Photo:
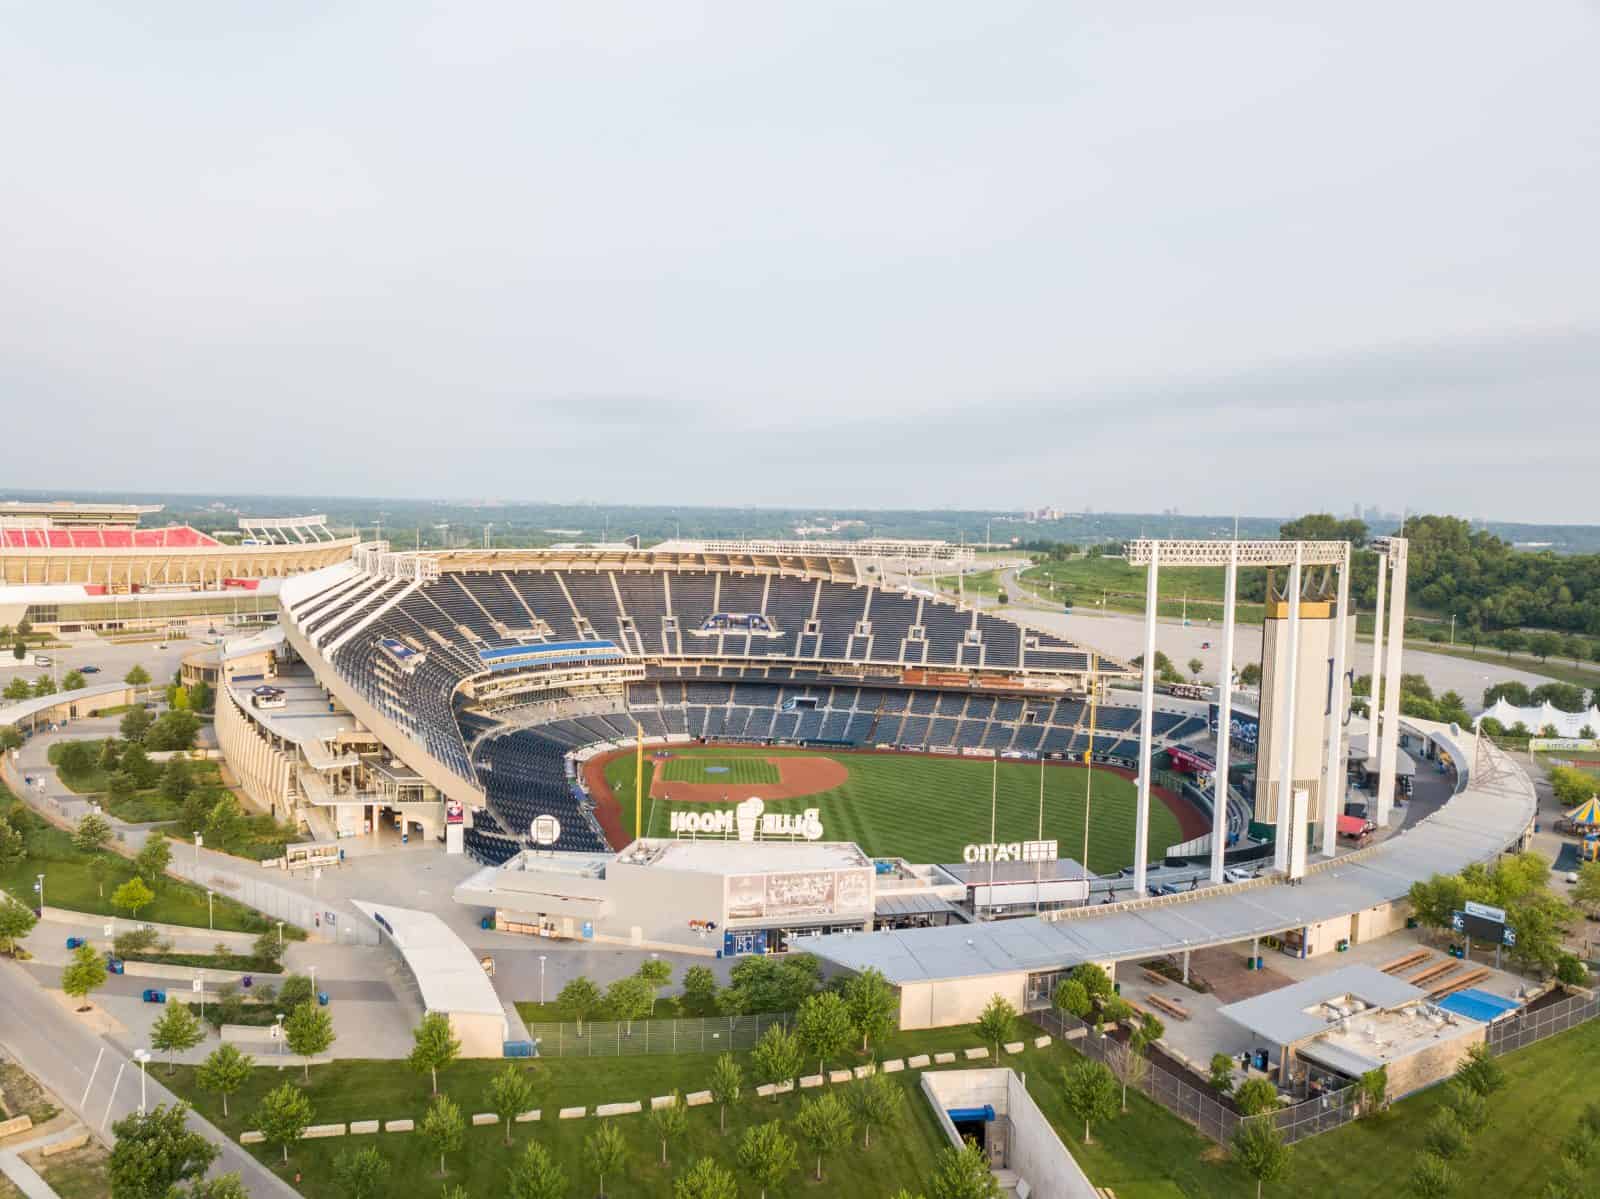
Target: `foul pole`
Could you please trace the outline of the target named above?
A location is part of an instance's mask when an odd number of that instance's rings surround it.
[[[1082,866],[1087,879],[1089,873],[1088,854],[1089,846],[1090,810],[1092,799],[1093,750],[1096,728],[1098,681],[1095,655],[1090,655],[1089,735],[1088,746],[1084,754],[1084,760],[1086,767],[1086,792]]]
[[[643,739],[642,726],[635,719],[636,741],[636,764],[635,779],[636,785],[635,840],[642,839],[644,834],[642,827],[642,789],[643,767]]]

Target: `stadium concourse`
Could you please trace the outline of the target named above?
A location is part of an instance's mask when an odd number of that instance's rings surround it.
[[[1404,927],[1410,885],[1528,845],[1538,805],[1534,783],[1510,755],[1457,726],[1405,719],[1408,734],[1435,745],[1457,763],[1457,791],[1431,815],[1374,846],[1316,863],[1296,886],[1283,877],[1265,877],[1220,888],[1062,911],[1044,916],[957,927],[887,931],[870,937],[825,936],[809,942],[808,949],[843,971],[880,970],[900,991],[902,1028],[933,1027],[974,1021],[994,994],[1005,996],[1022,1011],[1049,1006],[1056,982],[1076,965],[1092,961],[1115,975],[1116,965],[1241,943],[1252,948],[1260,938],[1286,936],[1297,941],[1302,957],[1314,957],[1378,939]]]
[[[599,854],[611,849],[582,781],[581,761],[590,753],[643,739],[905,749],[994,757],[1080,756],[1088,746],[1090,693],[1105,699],[1107,684],[1136,672],[1067,640],[927,595],[883,587],[861,560],[849,556],[594,549],[393,554],[382,543],[358,548],[349,561],[287,581],[282,596],[284,642],[272,667],[278,684],[299,672],[325,696],[315,744],[294,746],[286,722],[260,713],[261,698],[232,689],[253,736],[284,760],[269,771],[293,799],[338,812],[341,834],[369,831],[383,814],[493,865],[536,846],[530,835],[536,817],[554,817],[560,829],[544,849]],[[1105,702],[1097,709],[1095,750],[1104,760],[1128,763],[1136,740],[1134,709]],[[1206,733],[1205,705],[1174,702],[1154,725],[1163,745]],[[402,766],[414,783],[413,804],[397,804],[391,773]]]

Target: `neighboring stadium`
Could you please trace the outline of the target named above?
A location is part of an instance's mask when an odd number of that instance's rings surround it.
[[[298,657],[359,733],[329,725],[325,740],[278,770],[293,801],[367,807],[342,833],[372,830],[381,818],[409,822],[423,835],[447,835],[424,804],[382,804],[378,766],[411,772],[419,797],[461,813],[460,847],[486,864],[500,864],[533,847],[529,830],[540,815],[560,821],[555,850],[599,855],[633,841],[632,757],[604,766],[640,732],[662,767],[647,833],[670,828],[673,787],[737,801],[767,793],[804,759],[810,780],[771,800],[773,813],[819,807],[829,840],[857,840],[870,854],[958,862],[962,844],[988,841],[992,781],[999,839],[1037,834],[1040,760],[1081,762],[1090,740],[1090,692],[1100,695],[1096,723],[1094,781],[1090,865],[1111,870],[1130,861],[1137,710],[1106,695],[1107,684],[1137,672],[1070,641],[920,592],[889,588],[860,560],[840,552],[774,554],[626,548],[396,554],[379,544],[359,547],[348,561],[288,581],[283,589],[285,656]],[[1085,769],[1045,767],[1047,834],[1081,853]],[[391,756],[345,790],[313,777],[356,737],[372,737]],[[1155,813],[1157,850],[1206,824],[1169,792]],[[1158,712],[1155,737],[1161,745],[1206,734],[1204,707]]]

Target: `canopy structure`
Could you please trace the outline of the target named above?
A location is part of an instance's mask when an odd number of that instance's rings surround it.
[[[1586,711],[1566,712],[1547,702],[1539,706],[1515,707],[1502,696],[1493,706],[1479,715],[1477,722],[1491,717],[1508,729],[1519,723],[1536,736],[1547,727],[1554,727],[1557,737],[1568,739],[1582,739],[1587,728],[1591,737],[1600,733],[1600,706],[1593,705]]]
[[[1572,824],[1593,827],[1600,827],[1600,795],[1591,797],[1567,814],[1567,818]]]

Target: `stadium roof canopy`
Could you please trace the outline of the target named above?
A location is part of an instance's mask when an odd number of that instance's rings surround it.
[[[430,912],[352,900],[353,905],[377,924],[399,951],[416,980],[427,1012],[470,1012],[504,1017],[504,1008],[486,972],[474,953],[439,917]]]
[[[1481,777],[1474,777],[1443,806],[1415,826],[1376,845],[1312,866],[1298,887],[1265,880],[1122,904],[1102,913],[1093,907],[1063,910],[1056,918],[1027,918],[961,926],[822,936],[806,943],[808,951],[853,971],[876,967],[895,985],[1067,968],[1085,962],[1121,961],[1249,940],[1390,903],[1407,896],[1412,883],[1490,859],[1518,841],[1531,824],[1537,805],[1532,781],[1501,751],[1484,741]],[[1453,726],[1408,719],[1407,727],[1442,742],[1458,765],[1471,762],[1471,740]]]
[[[129,691],[129,684],[117,681],[66,691],[58,691],[50,694],[17,701],[0,707],[0,727],[12,725],[61,705]]]

